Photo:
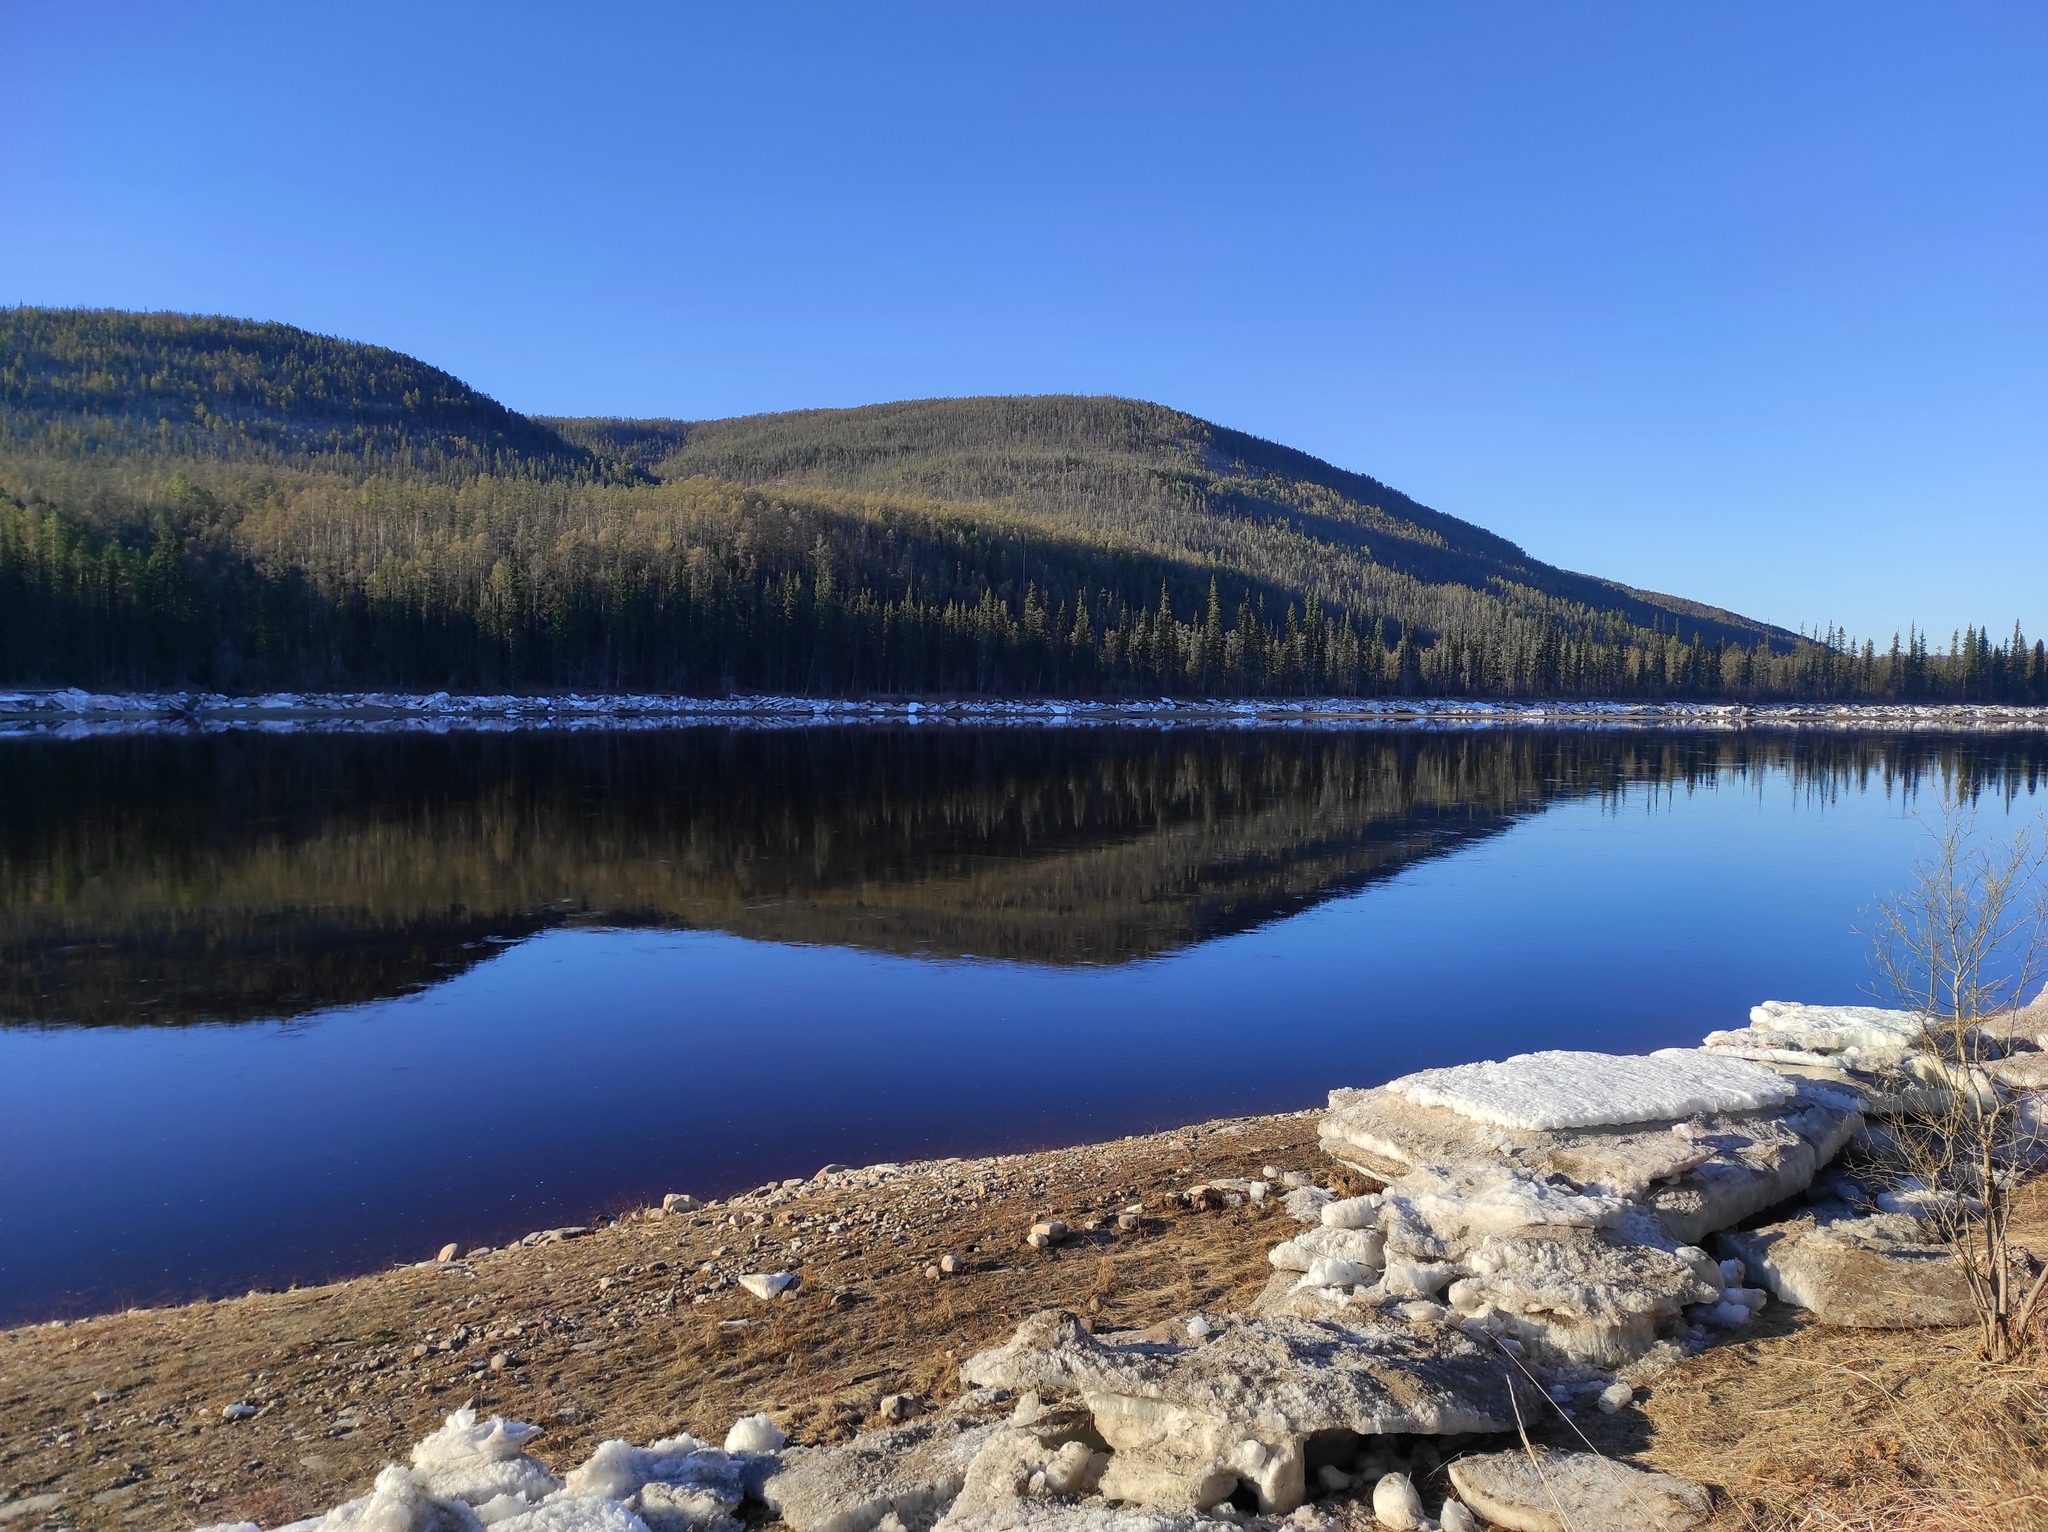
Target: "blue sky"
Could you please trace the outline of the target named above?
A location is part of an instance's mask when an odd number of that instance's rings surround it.
[[[1145,396],[1312,451],[1509,536],[1551,561],[1792,624],[1838,621],[1882,641],[1904,623],[2048,626],[2048,7],[2020,5],[722,7],[0,4],[0,69],[9,102],[0,165],[0,300],[214,311],[279,319],[420,354],[522,410],[696,417],[953,393],[1079,391]]]

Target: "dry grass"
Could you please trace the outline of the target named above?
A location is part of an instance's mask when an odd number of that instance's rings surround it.
[[[1657,1380],[1643,1410],[1584,1426],[1602,1450],[1713,1485],[1719,1491],[1717,1525],[1745,1532],[2037,1532],[2048,1527],[2048,1366],[2038,1329],[2022,1365],[1995,1366],[1980,1359],[1976,1330],[1879,1331],[1830,1328],[1806,1323],[1799,1312],[1774,1304],[1740,1343],[1723,1345]],[[2048,1182],[2025,1187],[2016,1206],[2015,1238],[2048,1253]],[[1553,1427],[1546,1434],[1560,1446],[1566,1434]]]
[[[1089,1148],[936,1167],[872,1191],[802,1189],[749,1234],[706,1216],[627,1224],[572,1243],[489,1256],[468,1272],[407,1269],[328,1287],[0,1333],[0,1502],[55,1491],[57,1507],[6,1522],[7,1532],[142,1527],[171,1531],[238,1516],[273,1525],[344,1499],[463,1401],[546,1425],[542,1456],[567,1467],[607,1436],[642,1441],[681,1429],[718,1436],[738,1413],[768,1408],[805,1440],[837,1440],[870,1423],[885,1392],[952,1393],[957,1362],[1041,1307],[1064,1306],[1116,1328],[1250,1301],[1269,1274],[1264,1251],[1292,1226],[1277,1212],[1178,1212],[1165,1199],[1199,1178],[1253,1172],[1264,1163],[1322,1171],[1310,1116],[1196,1128]],[[2032,1532],[2048,1527],[2048,1376],[2038,1344],[2024,1366],[1992,1367],[1976,1358],[1974,1333],[1826,1330],[1775,1304],[1751,1331],[1658,1379],[1641,1409],[1577,1422],[1601,1450],[1715,1486],[1717,1532]],[[715,1248],[762,1237],[769,1257],[801,1218],[844,1218],[854,1206],[898,1220],[903,1239],[877,1229],[803,1251],[803,1287],[772,1306],[728,1292],[701,1304],[671,1299]],[[1022,1248],[1018,1237],[1037,1215],[1095,1216],[1140,1198],[1157,1213],[1138,1234],[1098,1233],[1046,1253]],[[2036,1183],[2020,1198],[2016,1237],[2048,1253],[2048,1185]],[[473,1347],[416,1359],[412,1348],[463,1321],[485,1334]],[[945,1249],[967,1256],[969,1273],[934,1284],[923,1269]],[[227,1423],[220,1406],[243,1398],[263,1405],[256,1419]],[[1582,1444],[1555,1416],[1536,1433],[1559,1448]],[[469,1368],[501,1346],[516,1359],[503,1374]]]

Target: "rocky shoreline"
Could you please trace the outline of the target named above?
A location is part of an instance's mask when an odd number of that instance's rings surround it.
[[[1770,1318],[1855,1333],[1959,1324],[1953,1255],[1927,1237],[1929,1190],[1884,1182],[1869,1151],[1906,1078],[1922,1089],[1994,1090],[2035,1111],[2048,1013],[2032,1012],[1955,1060],[1906,1012],[1768,1003],[1700,1047],[1639,1056],[1551,1053],[1414,1074],[1370,1090],[1337,1090],[1322,1115],[1220,1124],[1051,1156],[826,1170],[713,1205],[677,1195],[606,1230],[543,1230],[509,1251],[460,1252],[380,1280],[440,1324],[319,1342],[350,1359],[349,1395],[473,1393],[335,1511],[214,1519],[216,1529],[317,1532],[719,1532],[772,1523],[798,1532],[1219,1531],[1223,1528],[1694,1528],[1719,1514],[1712,1489],[1612,1445],[1658,1389]],[[578,1446],[556,1408],[544,1463],[511,1389],[554,1359],[603,1356],[599,1389],[631,1391],[621,1328],[681,1332],[702,1310],[713,1342],[775,1331],[776,1387],[743,1378],[637,1448],[624,1430]],[[868,1372],[897,1386],[831,1415],[817,1408],[878,1290],[895,1282],[895,1344],[916,1333],[976,1340],[927,1357],[921,1374]],[[511,1295],[519,1275],[601,1245],[641,1254],[594,1278],[599,1296],[632,1284],[632,1307],[584,1340]],[[217,1405],[213,1434],[249,1432],[303,1404],[253,1387]],[[27,1484],[0,1504],[0,1523],[72,1525],[65,1492]],[[1132,1271],[1204,1280],[1105,1303]],[[1004,1301],[955,1326],[957,1294],[1003,1280]],[[692,1267],[647,1256],[656,1247],[709,1256]],[[507,1290],[451,1303],[441,1293],[487,1283]],[[0,1349],[0,1384],[27,1355]]]

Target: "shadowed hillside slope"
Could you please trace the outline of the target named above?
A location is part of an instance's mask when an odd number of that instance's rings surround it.
[[[565,436],[609,457],[668,479],[699,475],[742,484],[842,489],[955,504],[1000,506],[1058,521],[1087,536],[1145,546],[1164,555],[1242,570],[1274,588],[1355,605],[1369,603],[1387,573],[1505,595],[1526,591],[1691,637],[1754,644],[1763,634],[1788,647],[1795,635],[1719,609],[1557,569],[1480,527],[1421,505],[1388,485],[1299,452],[1156,404],[1111,397],[1030,396],[926,400],[701,422],[552,420]]]

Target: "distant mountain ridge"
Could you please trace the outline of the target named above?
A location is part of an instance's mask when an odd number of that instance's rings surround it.
[[[0,684],[495,690],[765,691],[837,695],[1360,695],[2048,699],[2048,651],[1973,631],[1952,655],[1930,655],[1919,634],[1888,655],[1812,640],[1738,613],[1551,566],[1499,535],[1313,456],[1143,400],[1061,395],[922,400],[697,422],[527,417],[408,355],[263,321],[26,307],[0,310]]]

